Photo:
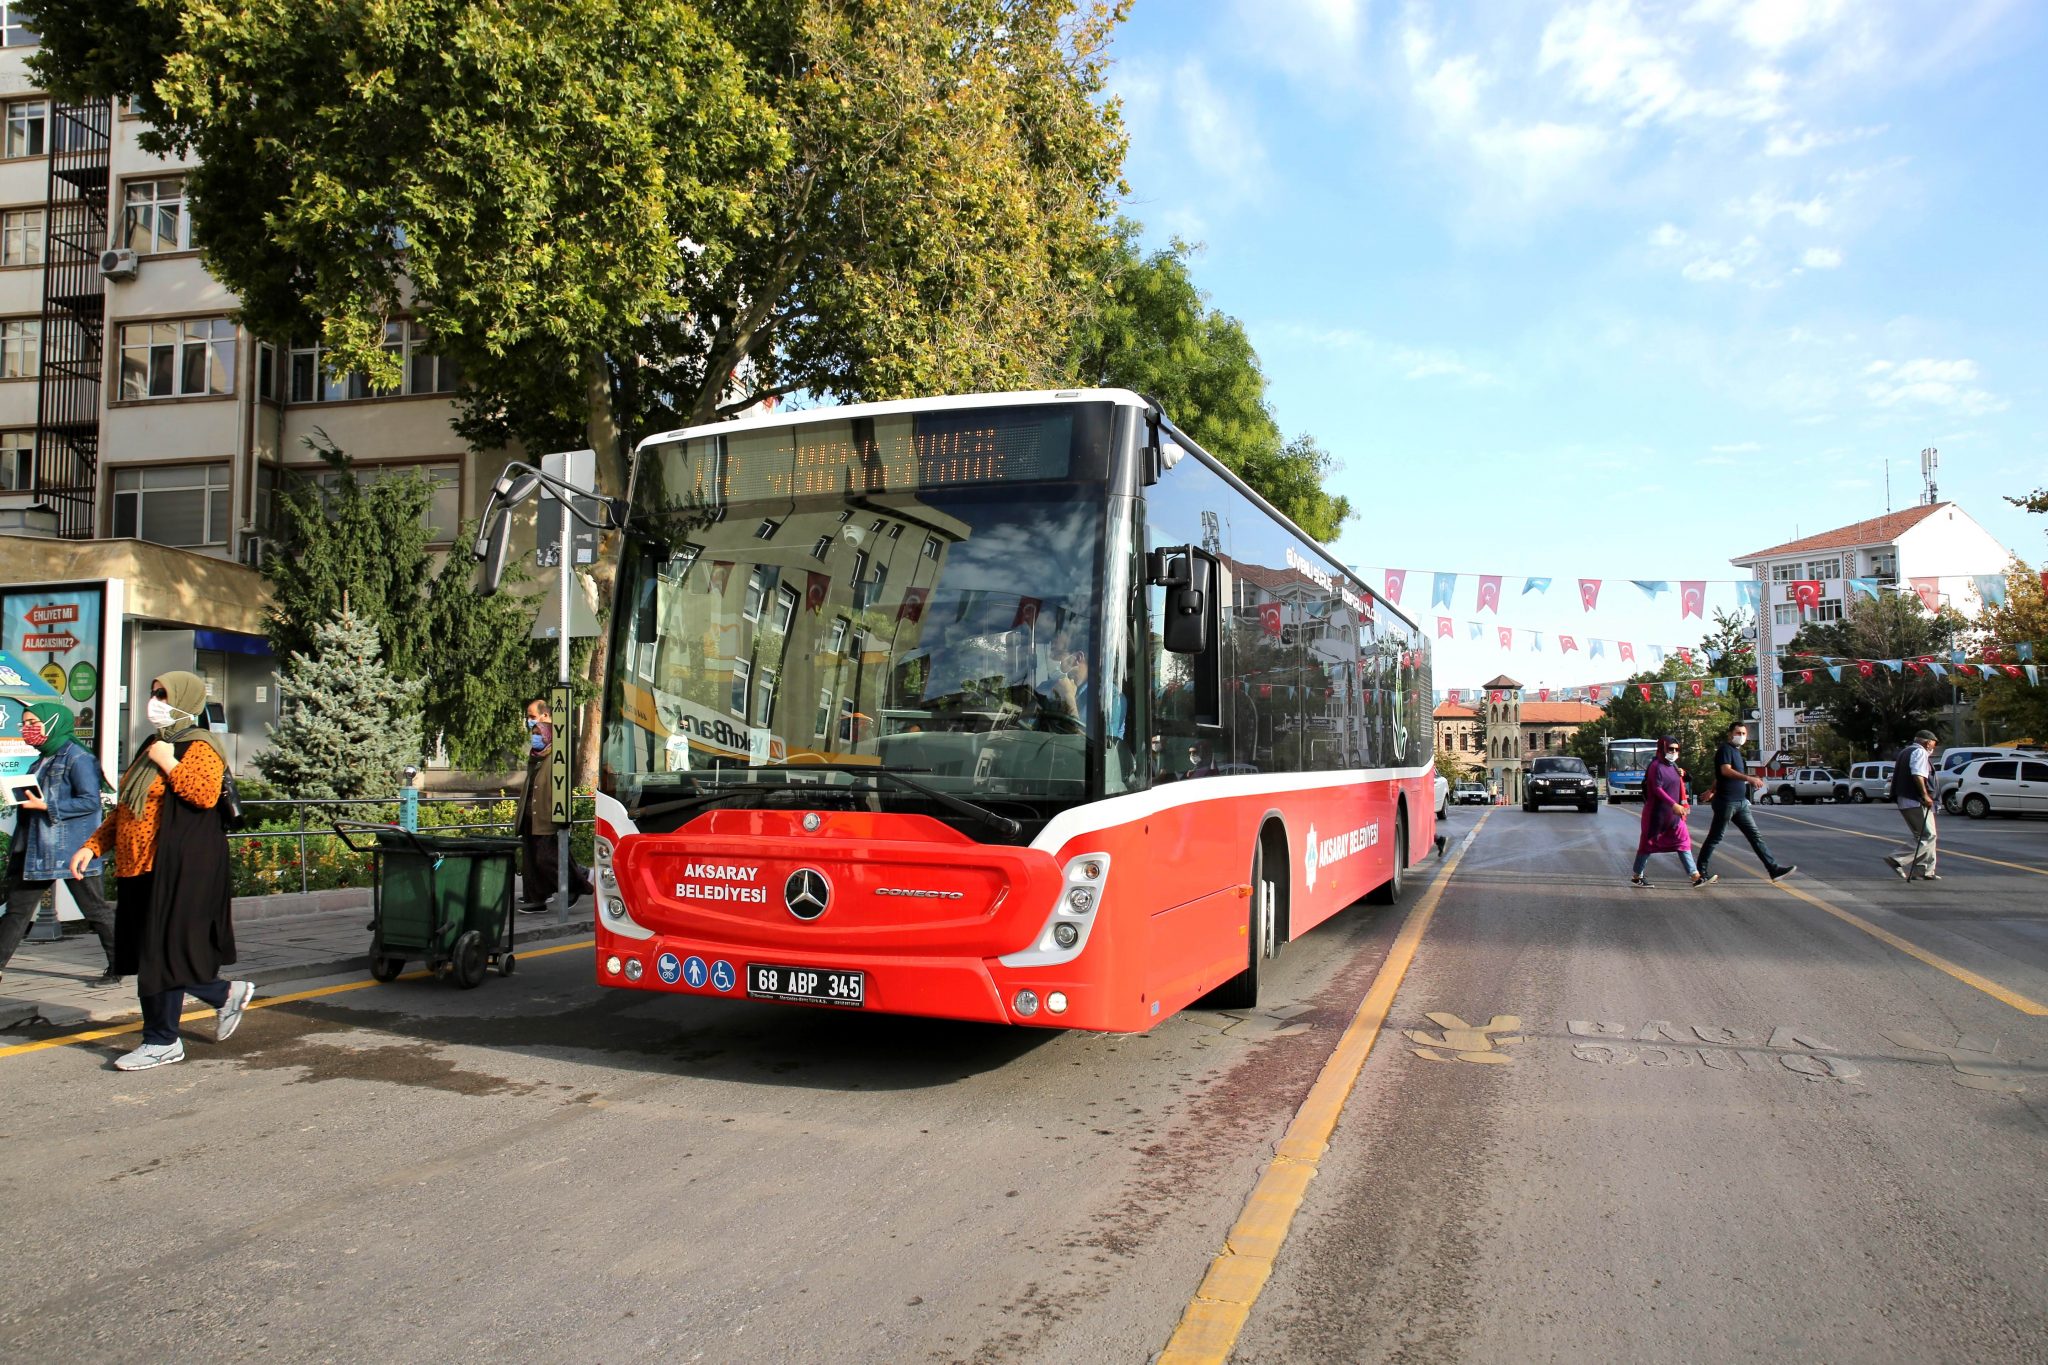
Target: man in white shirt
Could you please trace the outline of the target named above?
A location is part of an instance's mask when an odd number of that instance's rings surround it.
[[[1939,741],[1931,731],[1921,730],[1895,758],[1891,795],[1915,841],[1913,852],[1887,855],[1886,861],[1903,880],[1940,880],[1936,867],[1936,815],[1932,781],[1931,754]]]

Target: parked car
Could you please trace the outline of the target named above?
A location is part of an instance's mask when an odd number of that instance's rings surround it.
[[[1933,778],[1934,793],[1938,802],[1947,813],[1956,814],[1960,809],[1958,788],[1963,771],[1968,765],[1982,760],[2020,756],[2045,757],[2039,750],[2012,748],[1971,748],[1957,747],[1941,751],[1935,756]]]
[[[1436,817],[1440,821],[1446,817],[1449,801],[1450,783],[1439,771],[1434,777],[1434,790]]]
[[[1852,765],[1846,782],[1836,795],[1836,800],[1857,803],[1888,800],[1894,765],[1891,761],[1872,761]]]
[[[1532,813],[1544,804],[1574,804],[1585,814],[1597,811],[1599,800],[1598,784],[1582,759],[1574,757],[1546,757],[1533,760],[1527,781],[1522,809]]]
[[[1485,805],[1491,803],[1491,795],[1485,784],[1477,782],[1461,782],[1456,785],[1452,798],[1455,804],[1472,804]]]
[[[1955,791],[1958,807],[1964,815],[1974,819],[1982,819],[1994,813],[2005,815],[2048,814],[2048,757],[2003,757],[1975,760],[1960,770]]]
[[[1807,803],[1838,799],[1838,788],[1847,789],[1842,778],[1828,768],[1795,768],[1779,778],[1771,779],[1766,792],[1780,804]]]

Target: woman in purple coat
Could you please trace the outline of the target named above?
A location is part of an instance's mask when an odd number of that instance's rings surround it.
[[[1643,876],[1652,853],[1668,852],[1677,853],[1694,886],[1702,884],[1694,861],[1686,819],[1690,806],[1683,773],[1677,766],[1679,743],[1673,736],[1661,737],[1658,754],[1645,772],[1640,836],[1631,884],[1643,888],[1652,884]]]

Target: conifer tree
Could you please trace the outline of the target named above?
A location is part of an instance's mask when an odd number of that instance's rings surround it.
[[[319,800],[389,797],[399,789],[403,767],[421,761],[421,682],[396,680],[383,661],[379,631],[344,605],[337,618],[317,626],[311,651],[294,651],[279,679],[281,711],[279,723],[269,727],[271,746],[254,761],[264,778],[292,797]]]

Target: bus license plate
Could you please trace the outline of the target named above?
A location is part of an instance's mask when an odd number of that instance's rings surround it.
[[[831,970],[749,963],[747,992],[750,997],[857,1008],[864,1007],[865,983],[863,971]]]

